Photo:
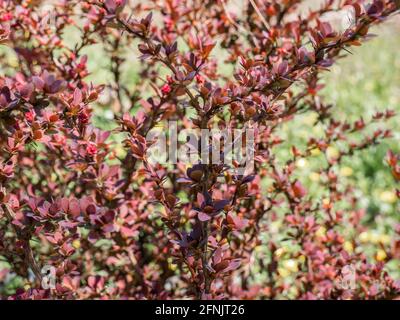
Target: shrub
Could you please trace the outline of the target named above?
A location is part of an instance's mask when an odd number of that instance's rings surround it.
[[[400,257],[400,227],[389,241],[379,241],[371,258],[365,251],[359,236],[367,231],[361,222],[365,213],[351,183],[336,173],[342,159],[353,157],[391,135],[390,130],[375,125],[395,116],[393,111],[378,111],[372,119],[350,123],[335,118],[335,106],[326,104],[320,95],[322,87],[320,76],[341,57],[370,37],[369,28],[398,12],[399,1],[373,0],[326,1],[321,7],[299,15],[301,0],[244,1],[243,15],[232,14],[226,1],[151,1],[132,5],[125,0],[85,1],[59,1],[50,12],[43,13],[44,1],[12,1],[0,0],[0,41],[9,53],[2,53],[2,75],[0,79],[0,188],[0,254],[5,263],[0,272],[0,295],[12,299],[49,299],[120,298],[147,299],[193,298],[202,299],[263,299],[286,298],[313,299],[391,299],[399,293],[400,285],[387,273],[386,264]],[[230,166],[206,162],[166,164],[151,162],[147,151],[157,141],[148,138],[150,131],[173,120],[179,131],[192,128],[249,129],[255,131],[254,171],[235,174],[236,161]],[[299,114],[316,114],[315,122],[324,128],[323,135],[310,139],[303,147],[281,139],[280,133],[284,124],[296,121]],[[110,59],[109,70],[112,80],[94,79],[96,85],[89,82],[87,48],[95,44]],[[313,157],[316,153],[320,154],[321,197],[310,193],[303,181],[297,162]],[[340,33],[323,17],[346,8],[354,13],[354,21]],[[138,45],[140,64],[136,64],[137,79],[125,81],[127,62]],[[290,156],[283,160],[276,155],[282,145],[289,145]],[[398,179],[397,157],[389,152],[388,161]],[[95,122],[104,110],[112,110],[113,118]],[[57,281],[53,287],[43,270],[50,270]],[[69,39],[78,33],[79,40],[74,46]],[[209,145],[212,141],[203,138],[196,142]]]

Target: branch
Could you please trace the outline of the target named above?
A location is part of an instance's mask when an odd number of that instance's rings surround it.
[[[25,254],[24,258],[26,263],[33,272],[35,276],[40,283],[42,282],[42,276],[38,265],[34,257],[33,251],[29,243],[31,237],[30,233],[23,232],[14,225],[13,221],[15,217],[15,213],[12,209],[8,204],[2,203],[1,207],[4,213],[10,224],[14,230],[19,240],[23,241],[24,254]]]

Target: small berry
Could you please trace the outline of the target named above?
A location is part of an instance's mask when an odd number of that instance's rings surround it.
[[[172,90],[171,86],[169,84],[165,84],[161,89],[161,90],[164,95],[168,95]]]
[[[98,150],[97,151],[97,146],[93,143],[89,143],[87,146],[86,150],[88,154],[93,156],[94,155],[96,154]]]

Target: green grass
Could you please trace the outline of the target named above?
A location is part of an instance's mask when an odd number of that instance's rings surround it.
[[[400,49],[400,24],[398,18],[371,30],[379,36],[353,50],[353,54],[339,61],[324,78],[326,86],[323,92],[327,102],[335,104],[336,116],[341,120],[351,121],[361,116],[368,120],[374,112],[390,108],[400,113],[400,57],[398,53]],[[359,157],[354,157],[345,163],[355,171],[353,176],[362,195],[365,199],[364,203],[371,218],[379,213],[391,215],[398,214],[398,208],[385,197],[385,193],[393,191],[394,187],[393,179],[384,160],[386,152],[389,148],[400,151],[398,143],[400,135],[400,131],[398,125],[399,117],[397,116],[390,120],[387,126],[393,130],[394,137],[389,139],[379,146],[362,152]]]

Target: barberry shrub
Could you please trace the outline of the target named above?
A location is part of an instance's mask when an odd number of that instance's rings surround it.
[[[371,37],[369,28],[398,13],[399,1],[329,0],[311,9],[304,10],[304,0],[241,1],[239,11],[228,0],[165,0],[143,1],[110,0],[60,1],[0,0],[1,77],[0,82],[0,297],[11,299],[306,299],[393,299],[399,294],[400,283],[388,273],[387,265],[400,259],[400,228],[393,227],[391,240],[377,244],[373,256],[367,254],[359,236],[367,230],[362,223],[365,211],[354,191],[354,182],[342,178],[336,171],[343,159],[359,156],[359,152],[392,136],[383,123],[395,114],[389,110],[378,110],[372,118],[353,122],[337,119],[334,105],[326,104],[321,96],[321,75],[339,59]],[[251,128],[255,133],[253,172],[236,175],[227,165],[203,162],[166,164],[148,161],[147,151],[155,141],[146,138],[153,128],[165,125],[171,120],[178,129],[234,129]],[[309,127],[320,125],[324,132],[300,145],[284,140],[281,134],[285,124],[296,122],[301,114],[314,114],[314,121]],[[308,191],[297,162],[312,157],[319,152],[319,196]],[[352,20],[343,29],[329,22],[326,15],[344,10],[352,13]],[[93,77],[87,67],[105,60],[106,77]],[[399,179],[398,157],[390,151],[387,159],[395,178]],[[277,154],[284,147],[289,155],[283,160]],[[340,145],[333,153],[331,146]]]

